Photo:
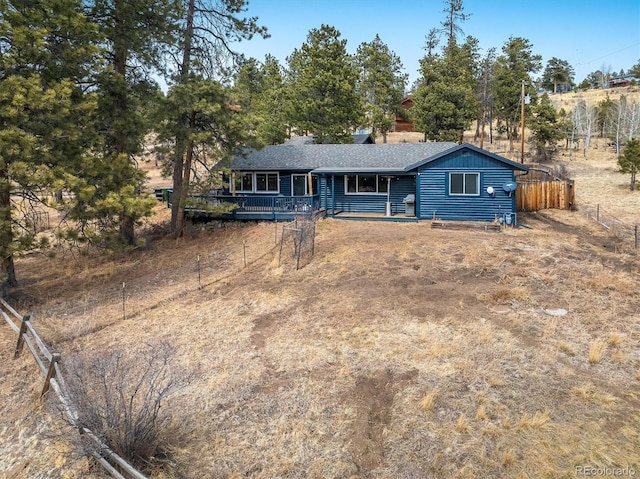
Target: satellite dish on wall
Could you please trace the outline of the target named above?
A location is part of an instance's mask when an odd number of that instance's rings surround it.
[[[510,182],[503,184],[502,188],[510,197],[514,190],[516,190],[517,186],[518,185],[514,182]]]

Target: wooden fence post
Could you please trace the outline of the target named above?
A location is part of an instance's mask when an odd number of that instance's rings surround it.
[[[18,338],[14,355],[14,359],[17,359],[22,351],[25,341],[24,336],[27,332],[27,326],[30,319],[30,314],[26,314],[22,319],[20,330]]]
[[[50,385],[50,381],[56,376],[56,372],[55,365],[59,362],[61,357],[60,353],[53,353],[52,358],[50,362],[43,389],[41,393],[42,398],[49,389]]]

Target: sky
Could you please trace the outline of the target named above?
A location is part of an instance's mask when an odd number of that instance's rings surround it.
[[[465,36],[470,35],[478,39],[483,54],[494,46],[499,54],[510,37],[523,37],[532,44],[532,53],[542,55],[543,66],[553,57],[568,61],[575,71],[574,82],[579,83],[590,73],[604,68],[616,74],[622,69],[627,70],[640,61],[640,0],[534,0],[463,0],[464,12],[472,16],[460,24]],[[325,24],[335,27],[347,41],[347,52],[353,54],[361,43],[372,41],[376,35],[400,58],[409,77],[409,88],[418,77],[419,59],[424,56],[425,37],[431,28],[440,28],[444,17],[445,0],[250,0],[245,16],[257,16],[259,24],[267,27],[271,37],[265,40],[257,37],[234,45],[237,51],[262,61],[267,53],[273,55],[285,66],[287,57],[304,43],[310,30]]]

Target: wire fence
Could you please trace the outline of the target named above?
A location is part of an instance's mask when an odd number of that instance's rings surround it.
[[[46,342],[32,324],[32,314],[20,315],[16,308],[0,297],[0,315],[16,334],[15,358],[19,356],[26,346],[34,359],[43,379],[41,397],[53,390],[70,424],[77,428],[86,440],[95,442],[93,457],[111,477],[122,479],[142,479],[146,477],[114,452],[91,431],[78,424],[78,417],[60,368],[61,355],[55,351],[59,342],[72,341],[76,338],[101,329],[112,323],[137,317],[147,309],[159,304],[213,285],[224,283],[225,279],[250,266],[271,255],[280,253],[279,243],[285,235],[285,223],[275,223],[273,239],[267,234],[262,240],[234,239],[223,249],[185,257],[185,261],[175,264],[168,264],[151,272],[144,280],[105,283],[101,288],[89,287],[86,293],[78,293],[75,301],[61,300],[51,302],[52,308],[41,313],[46,316],[57,317],[64,316],[64,327],[57,331],[54,325],[61,321],[48,321],[44,318],[39,325],[47,338]],[[303,227],[305,234],[297,242],[297,264],[306,257],[308,239],[308,227]],[[164,290],[164,297],[157,295],[160,289]]]
[[[579,211],[589,219],[595,222],[614,236],[623,244],[620,252],[632,253],[638,255],[639,237],[638,224],[633,225],[622,221],[617,218],[612,214],[604,210],[600,204],[594,205],[580,206]]]
[[[281,265],[287,262],[287,260],[292,260],[297,270],[310,262],[314,254],[316,225],[316,219],[312,216],[300,218],[285,224],[282,229],[282,235],[280,243],[279,264]]]

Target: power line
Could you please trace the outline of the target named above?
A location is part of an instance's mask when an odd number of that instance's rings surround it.
[[[587,65],[594,62],[598,61],[609,56],[629,49],[637,46],[640,45],[640,42],[637,42],[633,44],[618,50],[606,54],[594,59],[584,62],[577,63],[576,66],[581,65]]]

